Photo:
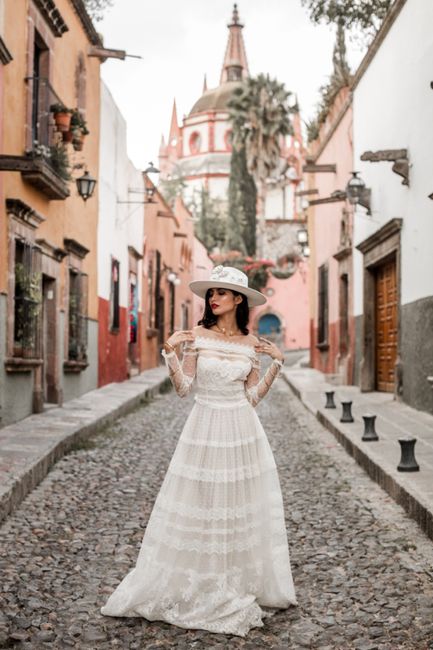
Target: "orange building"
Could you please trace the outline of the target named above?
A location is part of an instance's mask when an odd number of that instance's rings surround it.
[[[98,208],[98,187],[86,203],[78,193],[74,180],[87,170],[97,179],[99,148],[100,58],[102,44],[81,0],[22,0],[0,3],[2,33],[1,77],[0,174],[0,378],[1,424],[6,425],[31,413],[42,411],[46,403],[59,404],[95,387],[97,383],[97,298],[96,255]]]
[[[163,343],[174,330],[187,329],[192,326],[192,295],[187,284],[192,280],[194,243],[193,222],[191,215],[179,196],[173,207],[169,206],[159,191],[155,190],[152,203],[145,203],[144,227],[142,311],[140,313],[140,369],[156,367],[161,361],[160,351]],[[150,180],[146,179],[147,187],[151,186]]]

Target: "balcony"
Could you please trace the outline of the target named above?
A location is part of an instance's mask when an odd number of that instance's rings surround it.
[[[50,85],[47,79],[39,77],[27,78],[29,104],[31,111],[29,122],[29,128],[31,132],[31,147],[21,156],[4,154],[0,156],[0,170],[7,171],[19,171],[23,179],[43,193],[51,200],[64,200],[70,195],[69,186],[70,174],[68,154],[62,133],[56,123],[52,108],[63,103]]]

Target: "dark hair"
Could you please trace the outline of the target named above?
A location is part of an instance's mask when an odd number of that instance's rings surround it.
[[[229,290],[236,296],[240,295],[243,299],[242,302],[237,305],[236,312],[236,322],[239,329],[245,336],[250,332],[247,326],[249,321],[249,311],[247,297],[243,294],[233,290]],[[205,298],[205,309],[202,318],[198,321],[198,325],[201,325],[207,329],[217,324],[217,318],[213,313],[209,303],[210,293],[210,289],[208,289]]]

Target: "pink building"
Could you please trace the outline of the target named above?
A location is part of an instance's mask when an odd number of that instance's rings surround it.
[[[311,366],[325,373],[338,375],[343,383],[353,384],[355,337],[352,297],[353,291],[352,235],[353,227],[353,208],[346,200],[345,189],[353,168],[352,125],[352,108],[349,87],[343,87],[336,97],[320,130],[318,139],[311,144],[311,155],[307,168],[310,172],[309,185],[312,198],[309,202],[309,237],[311,249],[310,268],[310,306]]]
[[[193,246],[193,267],[192,278],[195,280],[207,280],[209,277],[214,264],[209,257],[207,250],[203,243],[195,236]],[[204,301],[199,297],[192,293],[192,321],[191,326],[195,326],[202,316],[204,308]]]
[[[251,316],[251,324],[255,333],[260,336],[275,338],[279,345],[287,350],[308,349],[310,340],[308,324],[309,316],[308,291],[308,263],[300,260],[293,275],[287,279],[277,279],[271,275],[266,287],[263,292],[267,297],[267,303],[262,307],[253,309]]]

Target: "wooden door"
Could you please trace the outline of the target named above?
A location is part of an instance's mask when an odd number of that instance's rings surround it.
[[[394,259],[380,266],[377,270],[375,281],[375,314],[376,330],[375,334],[376,348],[376,389],[380,391],[393,392],[395,381],[395,365],[397,353],[398,324],[397,319],[397,284],[396,263]]]

